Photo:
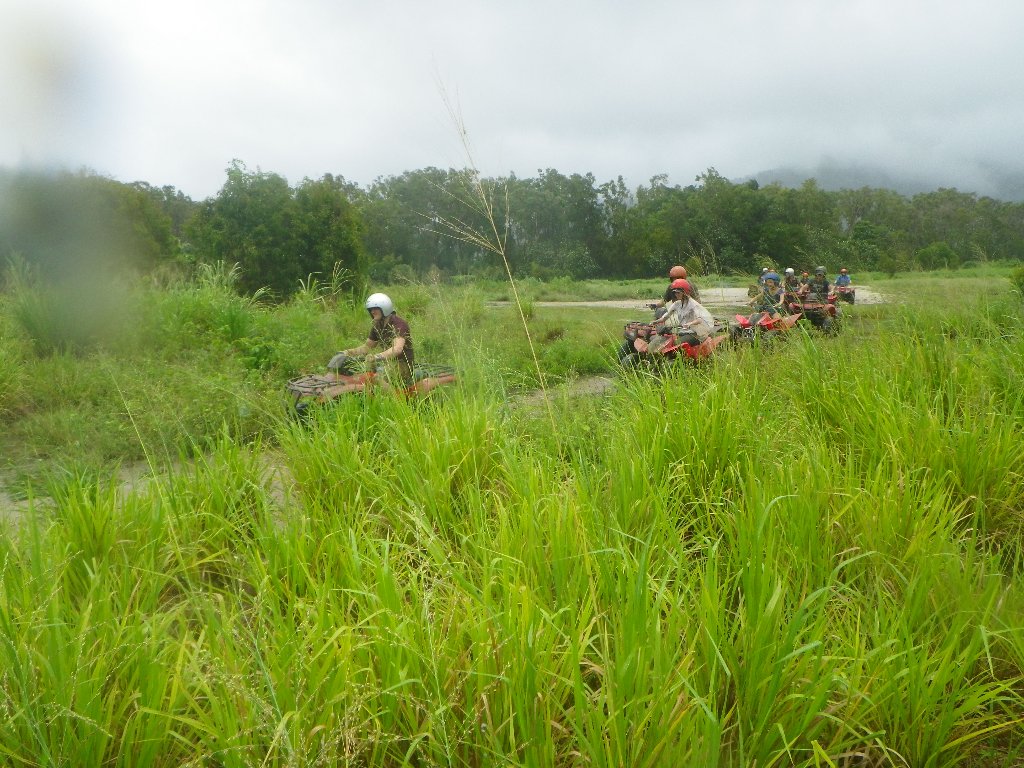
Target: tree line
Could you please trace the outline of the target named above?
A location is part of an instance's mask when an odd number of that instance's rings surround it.
[[[468,170],[427,168],[379,179],[364,188],[332,174],[291,185],[279,174],[250,169],[236,160],[227,170],[224,186],[211,198],[195,202],[174,188],[120,182],[89,172],[50,174],[0,171],[0,257],[22,258],[44,276],[58,279],[100,269],[145,272],[164,266],[221,261],[241,265],[243,291],[265,288],[283,298],[297,289],[302,279],[339,270],[362,281],[386,282],[426,277],[503,277],[506,261],[515,275],[542,278],[637,278],[663,274],[670,264],[683,263],[694,273],[758,273],[762,266],[807,268],[824,263],[831,269],[898,271],[957,267],[971,261],[1024,260],[1024,205],[944,188],[907,197],[887,189],[867,188],[826,191],[811,178],[798,188],[730,182],[711,167],[688,186],[670,185],[664,175],[631,189],[619,178],[599,184],[592,174],[564,174],[549,168],[530,178],[480,178]]]

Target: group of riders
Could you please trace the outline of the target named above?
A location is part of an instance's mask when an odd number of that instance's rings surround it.
[[[374,293],[364,302],[371,319],[371,325],[366,341],[359,346],[345,350],[334,357],[327,367],[337,368],[341,360],[363,356],[368,368],[375,368],[378,363],[387,362],[393,363],[392,377],[396,385],[405,388],[430,389],[434,384],[431,380],[414,380],[414,347],[408,323],[396,313],[393,302],[385,293]],[[676,343],[700,344],[715,332],[715,319],[701,303],[699,290],[688,277],[684,266],[676,265],[669,270],[670,284],[661,300],[652,306],[656,310],[657,324],[664,331],[650,340],[649,351],[656,352],[674,339]],[[831,287],[824,266],[818,266],[812,275],[804,271],[799,277],[792,267],[785,269],[783,278],[767,267],[763,269],[756,286],[752,286],[750,304],[755,315],[777,317],[786,314],[790,303],[827,302]],[[834,281],[836,287],[850,287],[851,277],[844,267]]]
[[[805,271],[798,277],[792,267],[786,268],[783,278],[767,267],[763,269],[758,281],[758,286],[752,290],[751,304],[755,313],[764,313],[776,318],[788,313],[790,304],[826,303],[833,288],[828,279],[825,266],[817,266],[812,275]],[[834,283],[835,287],[850,287],[852,280],[847,269],[842,268]]]
[[[663,298],[651,307],[656,309],[656,323],[665,330],[654,338],[648,348],[653,353],[666,346],[673,336],[678,343],[700,344],[714,332],[715,320],[708,310],[699,302],[699,290],[687,276],[686,268],[677,264],[669,270],[670,283]],[[830,284],[825,266],[817,266],[812,274],[805,272],[798,276],[792,267],[786,268],[783,277],[768,267],[764,267],[755,287],[751,285],[749,305],[752,309],[751,321],[755,322],[764,317],[779,318],[789,313],[791,304],[827,303],[834,285]],[[852,280],[847,269],[842,268],[835,280],[834,287],[850,287]]]

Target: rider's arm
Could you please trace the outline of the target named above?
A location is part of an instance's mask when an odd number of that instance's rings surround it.
[[[403,336],[396,336],[394,341],[391,347],[377,354],[376,359],[383,360],[392,359],[401,355],[405,348],[406,340]]]
[[[361,356],[366,354],[377,346],[377,342],[368,338],[362,345],[354,348],[343,350],[344,353],[352,357]]]

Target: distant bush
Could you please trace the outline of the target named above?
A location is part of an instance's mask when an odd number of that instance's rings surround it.
[[[68,352],[78,353],[114,341],[128,325],[127,318],[131,302],[122,287],[98,276],[93,280],[48,284],[37,277],[37,271],[24,262],[11,261],[6,277],[9,295],[9,313],[14,324],[30,342],[36,354],[42,356]]]
[[[918,263],[923,269],[934,270],[943,268],[956,269],[960,263],[960,256],[944,241],[937,241],[917,251],[915,255]]]
[[[1024,266],[1020,266],[1012,271],[1009,276],[1010,281],[1014,288],[1019,294],[1024,295]]]
[[[4,316],[0,314],[0,419],[10,409],[20,396],[22,384],[25,378],[25,365],[22,345],[13,333],[8,332]]]
[[[404,317],[414,317],[423,315],[432,301],[431,293],[424,287],[420,285],[414,285],[409,288],[403,289],[398,296],[391,296],[395,302],[397,313]]]
[[[887,252],[880,254],[877,260],[877,269],[891,278],[900,272],[905,272],[910,270],[911,266],[906,256],[896,253]]]

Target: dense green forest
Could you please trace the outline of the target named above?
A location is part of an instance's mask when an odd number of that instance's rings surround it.
[[[501,276],[505,266],[495,253],[459,234],[468,230],[489,233],[492,244],[500,241],[513,274],[541,278],[636,278],[662,274],[672,263],[684,263],[694,274],[754,273],[763,265],[809,267],[823,262],[832,270],[900,272],[955,267],[970,262],[1024,259],[1024,203],[1005,202],[948,188],[907,197],[886,189],[824,190],[811,178],[798,189],[731,182],[711,168],[688,186],[670,185],[663,175],[631,190],[620,178],[600,184],[594,176],[543,170],[535,177],[482,179],[469,170],[427,168],[379,179],[365,188],[330,174],[292,186],[280,174],[249,169],[237,160],[227,169],[225,184],[213,198],[195,202],[171,186],[157,188],[143,182],[123,183],[88,172],[52,174],[0,171],[0,259],[12,256],[36,268],[42,278],[75,281],[113,271],[159,272],[160,268],[218,262],[240,265],[242,291],[266,289],[280,298],[292,294],[309,275],[341,275],[361,281],[393,282],[408,279]]]

